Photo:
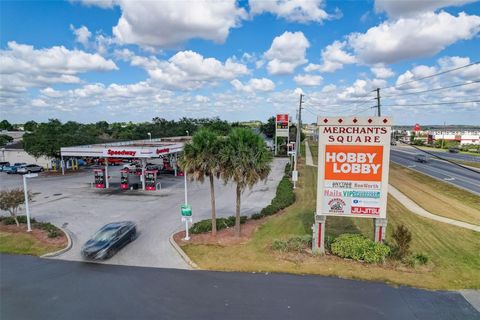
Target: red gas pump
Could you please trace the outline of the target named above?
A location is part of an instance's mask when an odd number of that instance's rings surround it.
[[[145,173],[145,189],[147,190],[154,191],[156,190],[157,170],[146,170]]]
[[[133,187],[134,189],[138,189],[138,188],[140,181],[140,177],[133,172],[131,171],[127,168],[120,170],[121,175],[120,188],[123,190],[128,190]]]
[[[101,168],[103,169],[94,169],[94,180],[96,188],[105,188],[106,183],[105,170],[105,169]]]

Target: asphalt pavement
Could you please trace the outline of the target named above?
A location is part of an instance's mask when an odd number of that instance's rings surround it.
[[[158,191],[121,191],[118,187],[120,167],[109,167],[112,184],[112,189],[92,189],[93,173],[87,170],[69,176],[41,176],[29,180],[29,188],[35,195],[30,207],[31,216],[40,221],[47,221],[63,227],[70,233],[74,244],[71,249],[56,258],[60,259],[81,261],[80,247],[104,224],[117,221],[131,220],[136,223],[139,236],[110,259],[102,263],[138,266],[173,268],[189,268],[188,264],[182,259],[169,242],[170,235],[174,232],[184,229],[184,225],[181,221],[180,205],[184,203],[184,177],[175,177],[171,175],[162,175],[160,179],[163,188]],[[287,159],[275,158],[272,164],[272,170],[267,181],[258,183],[251,189],[246,189],[242,196],[242,215],[250,215],[258,212],[270,203],[275,194],[277,186],[282,177]],[[210,188],[207,180],[203,183],[188,182],[188,203],[192,205],[194,222],[210,218]],[[217,180],[215,185],[217,217],[234,216],[235,208],[235,187],[233,183],[226,184]],[[9,175],[3,174],[0,178],[0,189],[8,189],[22,186],[22,177],[18,175]]]
[[[382,283],[357,281],[328,277],[256,273],[231,273],[118,266],[54,260],[25,256],[0,255],[0,292],[0,319],[49,319],[54,320],[97,319],[307,319],[404,320],[408,319],[457,320],[480,320],[480,314],[458,292],[421,290],[408,287],[392,287]]]
[[[421,153],[421,152],[412,148],[404,147],[392,147],[390,160],[398,164],[409,168],[430,176],[436,179],[447,182],[476,194],[480,195],[480,168],[478,171],[474,169],[469,170],[450,163],[427,155],[428,159],[427,163],[421,163],[414,160],[414,155]]]

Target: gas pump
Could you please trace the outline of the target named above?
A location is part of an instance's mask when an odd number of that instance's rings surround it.
[[[103,169],[94,169],[94,179],[95,187],[98,188],[105,188],[106,184],[105,169],[101,168]]]
[[[145,173],[145,189],[147,190],[154,191],[156,190],[157,170],[146,170]]]
[[[168,171],[172,170],[172,168],[170,164],[170,160],[167,158],[163,158],[163,170]]]
[[[128,190],[131,188],[138,189],[140,181],[140,177],[133,172],[131,171],[127,168],[120,170],[121,175],[120,188],[123,190]]]

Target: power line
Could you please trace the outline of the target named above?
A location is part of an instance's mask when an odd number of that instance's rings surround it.
[[[391,95],[383,96],[383,98],[387,98],[400,96],[404,96],[408,95],[425,93],[429,92],[442,90],[447,89],[464,86],[472,84],[479,83],[480,81],[480,80],[473,80],[473,81],[465,83],[457,84],[449,86],[444,87],[436,88],[420,91],[403,93],[399,94],[395,94]]]
[[[399,106],[421,106],[440,105],[458,104],[475,103],[479,103],[480,101],[480,100],[474,100],[472,101],[463,101],[445,102],[440,102],[426,103],[414,104],[410,104],[394,105],[396,104],[390,105],[383,105],[386,106],[390,107],[394,106],[396,107]]]
[[[414,82],[419,81],[430,78],[438,76],[455,71],[472,66],[480,63],[480,61],[478,61],[463,66],[447,70],[431,75],[415,79],[410,80],[397,85],[380,88],[382,89],[393,88],[391,87],[397,88],[406,84]]]
[[[361,110],[351,115],[351,116],[355,116],[366,111],[370,109],[374,109],[378,107],[376,106],[371,106],[373,107],[369,107]]]

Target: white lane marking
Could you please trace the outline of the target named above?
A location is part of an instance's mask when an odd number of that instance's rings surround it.
[[[451,181],[455,180],[456,179],[452,177],[448,177],[450,178],[445,178],[442,180]]]
[[[409,165],[406,167],[410,168],[414,168],[417,166],[415,165]]]

